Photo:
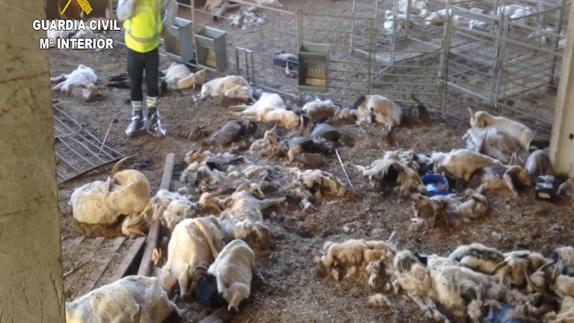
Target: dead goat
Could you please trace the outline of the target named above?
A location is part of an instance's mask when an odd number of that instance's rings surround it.
[[[104,181],[95,181],[84,185],[74,190],[70,199],[74,219],[80,223],[91,224],[112,225],[117,223],[123,215],[125,217],[122,223],[122,233],[128,236],[132,237],[140,235],[144,235],[148,225],[141,218],[140,214],[146,207],[150,199],[150,184],[144,174],[136,170],[130,169],[120,171],[119,169],[124,162],[132,156],[121,159],[113,168],[111,177]]]
[[[249,297],[251,293],[251,285],[255,272],[255,253],[243,240],[233,240],[226,245],[216,256],[215,260],[199,280],[196,290],[196,298],[203,306],[216,307],[221,306],[222,301],[226,302],[228,311],[234,310],[238,311],[241,302]]]
[[[461,318],[468,315],[472,321],[479,322],[482,316],[482,310],[485,300],[492,299],[496,300],[504,298],[505,288],[498,285],[494,277],[460,266],[442,257],[430,257],[428,267],[423,264],[418,257],[409,251],[400,251],[393,261],[393,267],[396,272],[394,283],[406,292],[425,313],[425,317],[440,321],[447,321],[445,317],[437,308],[437,303],[445,307],[453,316]]]
[[[439,224],[440,222],[448,228],[450,228],[451,223],[461,220],[464,222],[468,222],[472,219],[480,218],[486,214],[489,208],[487,199],[481,194],[473,192],[469,192],[466,196],[462,197],[453,194],[428,197],[420,195],[414,200],[413,205],[414,214],[416,218],[420,218],[424,221],[430,220],[430,226],[433,227]]]
[[[311,139],[320,139],[332,142],[338,144],[352,147],[354,144],[354,139],[351,135],[326,123],[321,123],[316,125],[310,135]]]
[[[310,138],[301,136],[294,136],[296,137],[289,138],[286,143],[288,148],[287,155],[289,161],[302,163],[305,167],[314,168],[318,168],[324,164],[325,162],[321,154],[330,154],[335,148],[329,143],[319,140],[314,140]]]
[[[207,146],[210,146],[208,145],[226,146],[240,141],[249,136],[254,134],[257,130],[257,126],[255,123],[245,120],[236,120],[228,122],[215,132],[208,138],[202,143]]]
[[[153,277],[135,276],[127,276],[112,283],[100,287],[72,301],[65,304],[66,322],[72,323],[91,322],[162,322],[167,318],[175,311],[178,311],[177,307],[168,299],[167,294],[161,286],[157,278]]]
[[[164,87],[171,91],[176,90],[181,90],[190,88],[194,89],[199,86],[201,86],[206,82],[207,76],[207,70],[204,69],[196,72],[192,72],[186,65],[178,63],[172,63],[164,72],[164,77],[162,81],[162,88]]]
[[[496,249],[488,247],[479,243],[471,243],[473,244],[460,246],[453,251],[448,257],[451,261],[476,271],[490,275],[499,264],[504,261],[505,258],[503,253]]]
[[[514,196],[518,196],[518,189],[526,187],[531,187],[532,185],[530,177],[526,169],[518,165],[510,166],[506,166],[499,164],[485,167],[478,170],[473,174],[468,183],[468,187],[482,193],[491,190],[495,190],[508,189]]]
[[[389,132],[393,127],[402,125],[420,120],[426,120],[430,119],[428,112],[422,104],[417,104],[414,108],[404,107],[381,95],[362,95],[353,104],[351,110],[356,110],[357,122],[358,124],[365,123],[369,124],[376,123],[382,124]]]
[[[540,268],[550,262],[550,260],[539,253],[526,250],[521,250],[517,251],[512,251],[504,254],[505,259],[493,269],[492,274],[496,276],[501,283],[514,287],[523,287],[527,284],[526,276],[530,276]]]
[[[270,158],[278,157],[284,155],[289,148],[280,141],[276,133],[277,131],[277,126],[274,126],[271,130],[266,130],[263,137],[256,140],[252,143],[249,149],[249,153],[257,153],[265,157]]]
[[[486,127],[488,128],[469,128],[463,138],[466,142],[466,148],[473,151],[481,153],[496,159],[505,164],[513,162],[519,165],[523,165],[526,163],[528,156],[528,150],[516,139],[503,130],[496,128]]]
[[[199,277],[196,269],[200,267],[207,267],[215,260],[214,251],[218,252],[224,247],[223,235],[217,219],[210,217],[202,217],[204,218],[186,219],[177,224],[172,233],[168,246],[168,252],[167,261],[161,269],[160,276],[160,280],[163,288],[170,293],[177,283],[182,297],[188,294],[190,290],[194,289]]]
[[[302,112],[312,121],[315,122],[336,121],[340,120],[344,121],[355,120],[355,116],[352,110],[340,107],[334,104],[333,100],[321,100],[317,97],[315,100],[307,102],[302,108]]]
[[[76,96],[81,96],[86,101],[90,101],[95,98],[98,94],[96,86],[97,76],[92,68],[80,64],[75,70],[68,74],[64,74],[50,79],[52,83],[58,83],[51,90],[58,90],[62,92]]]
[[[445,174],[454,178],[463,180],[464,182],[468,182],[471,176],[479,169],[499,163],[497,160],[483,154],[466,149],[454,149],[447,153],[441,152],[433,152],[431,155],[430,160],[434,166],[435,172]]]
[[[316,271],[319,276],[324,276],[329,275],[334,279],[339,281],[342,277],[343,272],[346,277],[350,277],[362,270],[367,270],[368,265],[373,262],[383,261],[386,266],[390,266],[396,250],[392,245],[385,241],[357,239],[352,239],[339,243],[328,241],[323,244],[323,256],[316,261]]]
[[[507,133],[514,138],[515,138],[527,151],[536,134],[528,127],[521,123],[508,118],[498,116],[494,116],[485,111],[480,111],[474,112],[471,108],[467,108],[470,116],[470,124],[472,128],[485,128],[489,127],[499,129]]]
[[[197,205],[182,195],[176,192],[171,192],[161,188],[154,197],[149,202],[146,208],[142,213],[144,213],[147,221],[150,223],[153,221],[158,221],[172,232],[177,224],[183,220],[194,216],[197,208]]]
[[[296,193],[301,199],[301,204],[304,210],[308,210],[312,209],[312,201],[319,200],[325,196],[341,197],[347,193],[347,189],[345,185],[331,173],[321,170],[308,170],[300,171],[297,169],[293,169],[288,171],[293,174],[294,173],[296,177],[291,185],[295,189]]]
[[[234,193],[222,203],[228,207],[220,214],[219,218],[226,236],[244,240],[255,249],[261,250],[270,248],[272,244],[269,227],[264,222],[262,210],[266,209],[284,202],[286,198],[262,199],[255,198],[254,194],[263,197],[262,193],[252,186],[245,184],[239,187]]]
[[[275,125],[276,124],[286,129],[294,129],[300,126],[300,117],[295,112],[288,110],[282,98],[277,94],[264,92],[258,100],[252,105],[239,105],[231,107],[235,116],[247,119],[248,121],[258,122]]]
[[[418,193],[425,192],[426,190],[417,172],[413,169],[400,162],[398,153],[394,151],[390,151],[385,153],[382,159],[375,160],[368,166],[353,165],[354,167],[370,180],[375,182],[388,193],[398,185],[398,190],[401,197],[407,197],[414,193]]]
[[[220,185],[228,180],[227,172],[233,168],[238,164],[246,161],[245,157],[234,155],[229,153],[215,154],[209,151],[201,150],[193,150],[186,153],[184,160],[188,165],[182,173],[180,177],[180,181],[202,192],[208,190],[210,186]]]
[[[252,99],[252,90],[250,86],[244,78],[240,76],[231,75],[214,79],[209,81],[202,86],[200,98],[204,99],[208,97],[234,99],[245,101]]]

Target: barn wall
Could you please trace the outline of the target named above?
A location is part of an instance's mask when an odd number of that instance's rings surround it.
[[[9,0],[0,2],[0,20],[3,26],[0,31],[0,119],[0,323],[23,322],[64,322],[64,307],[59,225],[59,217],[57,209],[57,188],[55,176],[55,160],[48,58],[48,51],[39,51],[39,38],[46,35],[33,30],[31,21],[44,17],[44,2],[35,0]]]

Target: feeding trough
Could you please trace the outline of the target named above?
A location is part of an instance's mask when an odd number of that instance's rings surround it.
[[[195,35],[197,48],[198,64],[207,67],[212,68],[221,73],[225,72],[227,68],[226,39],[226,32],[212,27],[206,26]]]
[[[325,44],[311,43],[305,43],[301,45],[298,55],[299,79],[299,89],[306,91],[317,91],[324,92],[328,90],[328,54],[329,46]]]
[[[164,46],[168,55],[171,59],[185,63],[190,63],[194,62],[195,54],[192,35],[192,22],[183,18],[175,17],[172,24],[167,27],[167,32],[164,38]]]
[[[426,188],[428,197],[429,196],[444,195],[448,195],[449,189],[449,184],[447,178],[443,176],[436,174],[426,174],[421,179]]]

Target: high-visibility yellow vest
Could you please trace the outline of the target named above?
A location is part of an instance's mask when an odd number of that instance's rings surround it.
[[[161,34],[162,30],[161,7],[161,0],[138,0],[134,8],[133,15],[129,18],[125,20],[123,26],[125,30],[125,42],[127,47],[136,52],[145,53],[152,51],[160,45]]]

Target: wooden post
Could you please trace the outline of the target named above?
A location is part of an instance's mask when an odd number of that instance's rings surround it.
[[[2,191],[0,195],[0,322],[65,322],[59,214],[58,207],[52,102],[49,78],[48,50],[39,50],[39,40],[46,37],[46,32],[32,30],[33,20],[45,18],[44,1],[32,0],[0,1],[0,20],[3,26],[0,30],[0,44],[2,55],[0,66],[0,184]],[[50,2],[45,5],[56,4]]]
[[[554,119],[551,138],[550,151],[550,156],[554,169],[557,174],[574,177],[574,77],[573,50],[574,42],[574,24],[570,23],[568,27],[566,43],[561,69],[561,73],[557,99],[554,114]],[[570,10],[570,22],[574,22],[574,10]]]
[[[160,234],[160,225],[158,221],[151,223],[150,229],[148,235],[146,239],[146,245],[143,253],[142,258],[137,274],[140,275],[147,276],[152,273],[152,263],[151,256],[154,250],[157,246]],[[160,185],[160,189],[169,190],[171,182],[175,160],[175,153],[169,153],[166,157],[163,173]]]

